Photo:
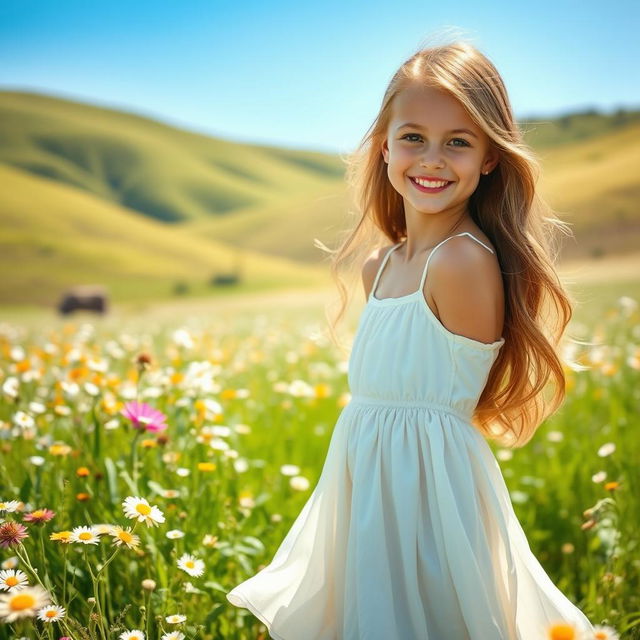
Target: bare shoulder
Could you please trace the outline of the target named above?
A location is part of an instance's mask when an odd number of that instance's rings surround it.
[[[451,239],[438,248],[429,264],[428,283],[429,296],[435,308],[434,312],[444,326],[452,332],[483,342],[489,343],[499,339],[502,334],[504,314],[504,288],[500,266],[494,247],[482,237],[477,238],[492,249],[494,253],[467,236],[458,236]]]
[[[365,295],[365,299],[368,299],[370,293],[377,273],[386,254],[394,245],[390,244],[373,250],[365,260],[362,267],[362,278]]]

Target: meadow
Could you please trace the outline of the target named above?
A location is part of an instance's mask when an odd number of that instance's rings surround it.
[[[321,296],[312,293],[264,300],[135,307],[99,319],[86,315],[66,320],[35,314],[3,312],[0,324],[0,599],[0,638],[142,639],[167,640],[268,638],[265,627],[253,615],[226,602],[225,592],[266,565],[317,483],[336,418],[349,399],[347,383],[348,348],[358,312],[350,312],[342,349],[327,338]],[[640,563],[637,538],[640,444],[636,431],[640,383],[640,314],[637,282],[606,282],[577,290],[579,299],[590,302],[577,311],[564,352],[568,396],[562,408],[542,425],[529,445],[515,451],[491,444],[510,491],[514,507],[537,557],[558,587],[596,624],[610,625],[624,638],[640,638]],[[8,603],[22,593],[14,610]]]

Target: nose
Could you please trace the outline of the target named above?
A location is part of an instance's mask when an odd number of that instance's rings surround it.
[[[444,166],[442,155],[438,146],[435,145],[430,148],[428,146],[422,155],[420,162],[421,166],[427,167],[431,166],[441,168]]]

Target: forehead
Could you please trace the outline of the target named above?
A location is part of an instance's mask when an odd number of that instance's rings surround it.
[[[398,93],[392,101],[391,112],[390,128],[394,129],[403,124],[409,122],[422,125],[426,128],[432,127],[436,129],[451,130],[459,128],[467,128],[475,132],[480,133],[479,129],[461,104],[449,94],[437,88],[415,85],[410,85]]]

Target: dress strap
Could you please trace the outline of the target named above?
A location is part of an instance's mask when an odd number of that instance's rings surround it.
[[[391,253],[398,247],[402,244],[402,241],[392,246],[387,252],[384,257],[379,267],[370,292],[369,298],[373,297],[374,293],[382,272]]]
[[[427,258],[420,283],[419,291],[423,290],[426,278],[428,266],[432,256],[434,253],[443,243],[452,238],[464,235],[467,235],[483,246],[487,249],[492,253],[495,253],[492,249],[470,233],[471,232],[460,232],[462,233],[455,234],[446,238],[436,245],[430,252]]]

